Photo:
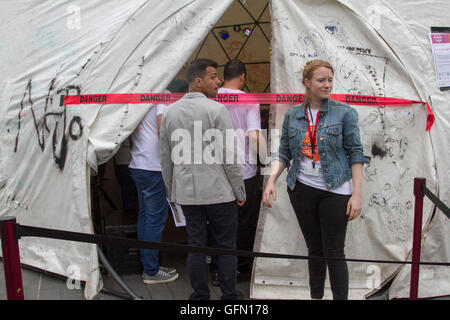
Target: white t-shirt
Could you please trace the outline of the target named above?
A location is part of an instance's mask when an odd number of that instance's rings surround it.
[[[311,187],[332,192],[333,193],[348,195],[352,195],[352,186],[350,181],[346,181],[340,186],[332,189],[328,189],[323,175],[323,171],[321,167],[320,161],[315,162],[315,167],[318,168],[318,175],[311,175],[305,173],[305,168],[308,168],[312,166],[312,160],[306,156],[302,155],[300,166],[300,172],[297,178],[300,182]],[[315,110],[311,109],[312,119],[309,119],[310,125],[314,126],[316,124],[316,120],[319,110]]]
[[[224,104],[228,110],[235,133],[235,136],[237,148],[237,153],[241,160],[242,166],[242,174],[244,180],[254,177],[257,172],[257,156],[256,149],[250,153],[248,132],[254,130],[261,131],[260,108],[260,104]],[[245,93],[244,91],[226,88],[219,88],[218,93],[234,93],[238,94]]]
[[[159,104],[154,106],[148,111],[146,115],[132,135],[132,139],[131,160],[129,166],[130,168],[154,171],[161,171],[159,141],[157,129],[157,116],[163,113],[167,105],[163,104]]]

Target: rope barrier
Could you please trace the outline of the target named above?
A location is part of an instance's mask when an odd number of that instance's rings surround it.
[[[22,237],[40,237],[96,244],[109,245],[140,249],[154,249],[162,251],[191,252],[202,253],[208,255],[232,255],[248,257],[295,259],[308,260],[313,259],[331,261],[341,261],[367,263],[396,264],[411,264],[410,300],[417,300],[418,296],[419,270],[419,265],[450,266],[450,262],[426,262],[420,261],[421,236],[423,201],[424,194],[450,219],[450,209],[426,187],[424,178],[415,178],[414,183],[415,208],[412,256],[412,261],[403,261],[323,257],[258,252],[207,247],[202,247],[162,242],[154,242],[102,235],[97,235],[52,229],[22,225],[18,224],[15,217],[0,217],[0,233],[7,293],[8,300],[24,300],[18,240]]]
[[[403,261],[386,260],[364,259],[340,258],[283,254],[258,252],[239,250],[235,250],[210,247],[203,247],[161,242],[154,242],[102,235],[96,235],[74,232],[27,226],[18,224],[18,235],[22,237],[42,237],[56,239],[98,244],[118,246],[139,249],[150,249],[162,251],[183,252],[203,253],[207,255],[232,255],[248,257],[274,258],[307,260],[312,259],[332,261],[342,261],[368,263],[403,264],[413,264],[443,266],[450,266],[450,262],[425,262]]]
[[[450,209],[438,198],[424,185],[423,186],[423,190],[424,194],[438,207],[450,220]]]

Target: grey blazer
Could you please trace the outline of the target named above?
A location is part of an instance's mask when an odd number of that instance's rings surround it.
[[[162,175],[166,186],[167,196],[171,201],[184,205],[201,205],[228,202],[236,200],[241,201],[245,199],[245,188],[242,176],[241,164],[237,160],[237,153],[234,147],[234,131],[229,114],[225,106],[210,99],[200,92],[190,92],[168,107],[163,115],[160,131],[160,146]],[[227,135],[232,139],[233,143],[226,139]]]

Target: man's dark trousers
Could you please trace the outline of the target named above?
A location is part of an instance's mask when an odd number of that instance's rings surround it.
[[[260,205],[262,197],[262,193],[260,179],[261,177],[258,171],[258,174],[251,178],[244,180],[247,197],[247,200],[243,206],[238,208],[238,220],[237,243],[237,250],[253,251],[253,249],[256,232],[259,217]],[[238,259],[238,271],[243,275],[249,275],[252,270],[253,262],[254,258],[239,256]]]
[[[210,245],[218,248],[236,250],[237,216],[237,205],[235,201],[231,202],[206,205],[182,205],[183,212],[186,220],[186,226],[188,237],[188,244],[192,246],[208,246],[208,231],[210,237],[212,237],[214,245]],[[210,299],[210,294],[208,284],[208,267],[205,254],[199,253],[189,253],[187,261],[188,269],[191,285],[194,290],[191,299]],[[239,298],[236,288],[237,257],[232,255],[219,255],[217,258],[218,272],[220,285],[222,292],[222,299],[227,300],[231,300]]]

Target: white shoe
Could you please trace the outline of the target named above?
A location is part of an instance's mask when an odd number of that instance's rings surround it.
[[[167,273],[172,274],[173,274],[177,273],[176,268],[171,267],[167,267],[161,266],[159,267],[160,269],[158,270],[160,270]],[[142,280],[143,279],[145,274],[145,271],[143,271],[141,275]]]
[[[167,273],[172,274],[178,273],[177,272],[176,268],[170,267],[168,267],[160,266],[160,270],[161,270]]]
[[[172,274],[165,272],[160,269],[155,275],[151,276],[144,273],[143,276],[143,282],[146,284],[153,284],[166,283],[174,281],[179,277],[179,274],[177,273]]]

